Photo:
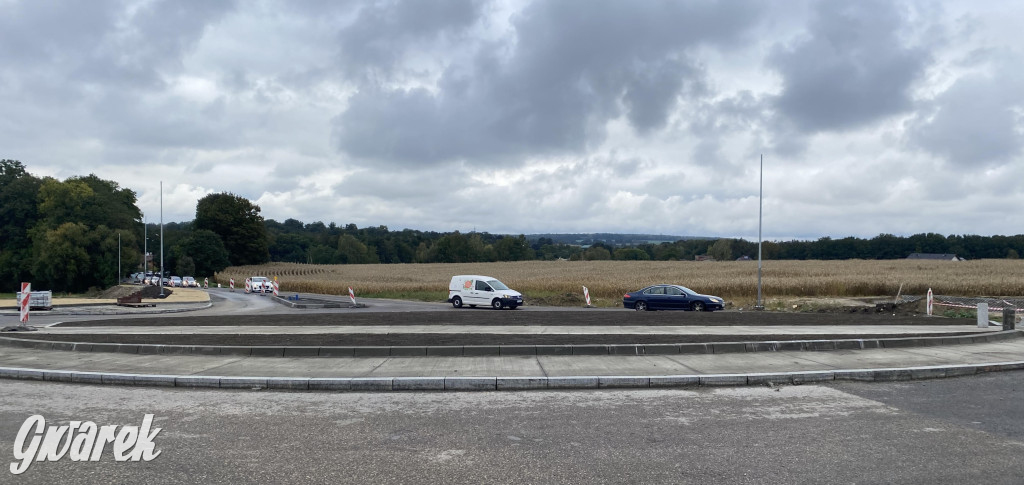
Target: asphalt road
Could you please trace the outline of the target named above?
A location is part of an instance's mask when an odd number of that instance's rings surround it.
[[[51,424],[65,424],[71,420],[90,420],[98,424],[139,425],[145,413],[155,414],[160,432],[153,441],[161,454],[151,462],[114,462],[109,451],[97,462],[36,462],[18,478],[3,470],[3,483],[512,483],[692,483],[767,484],[836,483],[1019,484],[1024,476],[1024,420],[1021,415],[1021,373],[1012,372],[965,378],[914,382],[746,388],[497,393],[320,393],[127,388],[0,380],[0,452],[13,463],[13,440],[24,420],[36,412]]]

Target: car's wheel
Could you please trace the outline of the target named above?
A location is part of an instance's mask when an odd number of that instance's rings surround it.
[[[705,311],[706,307],[704,303],[702,302],[694,302],[691,307],[693,311],[700,312]]]
[[[635,304],[635,310],[638,311],[647,311],[648,309],[646,302],[642,301],[637,301]]]
[[[462,299],[457,296],[452,299],[452,303],[453,307],[457,309],[462,307],[463,305]]]
[[[504,305],[501,299],[497,298],[493,300],[491,305],[493,309],[498,310],[504,309]]]

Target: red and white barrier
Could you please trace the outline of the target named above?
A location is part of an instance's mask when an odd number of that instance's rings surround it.
[[[928,316],[933,316],[933,306],[934,302],[933,293],[930,287],[927,292],[926,310]]]
[[[234,291],[235,285],[234,279],[230,277],[229,282],[230,291]]]
[[[583,290],[586,302],[586,306],[592,306],[591,304],[591,300],[589,295],[589,291],[587,287],[583,286]]]
[[[29,319],[31,287],[29,282],[21,282],[21,300],[19,301],[20,315],[20,321],[22,325],[28,324]]]
[[[204,289],[208,289],[208,287],[209,283],[208,278],[204,278],[204,283],[203,287]]]
[[[357,305],[353,289],[350,287],[348,288],[349,294],[349,295],[352,305]]]
[[[279,295],[279,285],[277,281],[275,280],[273,283],[273,295],[276,297],[280,296]]]
[[[253,291],[252,287],[252,283],[250,278],[246,278],[245,283],[245,290],[244,288],[245,293],[250,293]]]

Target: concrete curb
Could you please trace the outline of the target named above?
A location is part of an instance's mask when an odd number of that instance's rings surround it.
[[[202,302],[156,303],[156,309],[148,310],[119,310],[126,307],[120,307],[115,304],[102,303],[90,304],[62,305],[54,306],[54,310],[60,310],[51,315],[147,315],[177,313],[196,311],[211,308],[213,305],[213,301]],[[100,313],[66,311],[68,310],[80,307],[99,307],[102,306],[111,306],[113,311]],[[194,305],[194,307],[185,308],[163,309],[159,309],[160,304],[169,305]],[[18,316],[19,312],[6,312],[0,311],[0,316]]]
[[[711,354],[794,351],[822,351],[876,349],[960,345],[1003,341],[1024,337],[1024,330],[1009,330],[978,335],[867,339],[770,341],[661,344],[552,345],[395,346],[349,346],[327,347],[303,346],[228,346],[96,343],[39,340],[0,336],[0,346],[48,350],[127,353],[132,354],[221,355],[264,357],[451,357],[561,355],[638,355]]]
[[[842,381],[884,382],[958,377],[993,372],[1024,370],[1024,361],[993,363],[870,369],[854,369],[765,373],[651,376],[613,376],[433,377],[330,378],[170,375],[150,375],[0,367],[0,379],[47,381],[126,386],[264,390],[354,391],[513,391],[551,389],[621,389],[798,385]]]

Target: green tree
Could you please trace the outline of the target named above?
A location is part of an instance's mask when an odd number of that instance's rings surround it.
[[[181,256],[177,258],[176,271],[176,275],[188,276],[192,276],[196,274],[196,266],[195,262],[191,257],[187,256]]]
[[[194,226],[195,230],[204,229],[214,232],[219,236],[228,252],[231,265],[262,264],[270,260],[265,223],[260,213],[260,208],[243,197],[227,193],[219,194],[211,194],[199,200],[197,204]]]
[[[649,260],[650,258],[649,253],[637,248],[619,248],[614,253],[614,259],[619,260]]]
[[[606,248],[602,246],[597,246],[595,245],[583,251],[582,259],[587,260],[607,260],[611,259],[611,252]]]
[[[88,249],[92,244],[88,227],[83,224],[67,222],[52,230],[47,230],[35,237],[36,242],[34,246],[37,251],[34,268],[35,277],[42,280],[53,291],[78,291],[88,287],[93,275],[89,274],[93,263]]]
[[[211,276],[230,265],[228,254],[219,236],[212,231],[200,229],[194,231],[176,247],[179,255],[179,269],[181,259],[187,257],[193,261],[193,270],[186,275]]]
[[[338,247],[338,256],[343,264],[369,264],[378,263],[376,249],[371,249],[350,234],[344,234],[339,238]]]
[[[505,236],[495,242],[494,247],[497,260],[502,261],[518,261],[532,259],[531,256],[533,252],[529,244],[524,235],[520,235],[517,237]]]
[[[32,280],[32,265],[33,261],[32,242],[29,236],[29,230],[37,223],[38,217],[37,197],[43,180],[29,174],[22,163],[14,160],[0,160],[0,291],[17,291],[19,282]]]
[[[719,239],[708,249],[708,254],[716,260],[721,261],[733,260],[732,249],[732,241],[728,239]]]

